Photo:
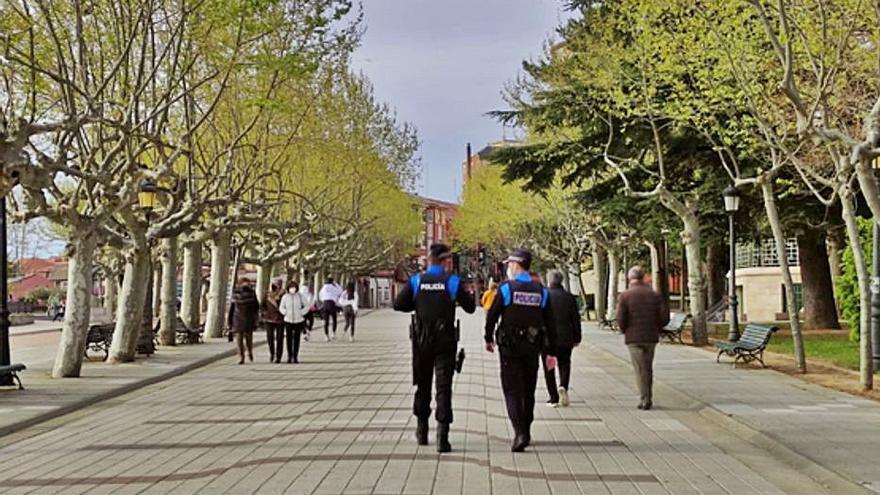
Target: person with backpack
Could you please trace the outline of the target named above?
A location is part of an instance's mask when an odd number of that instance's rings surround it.
[[[343,333],[344,336],[350,330],[349,339],[352,343],[354,340],[356,315],[358,311],[358,296],[353,283],[349,283],[340,298],[339,303],[342,308],[345,322]]]
[[[305,327],[305,315],[308,309],[307,302],[299,291],[299,286],[297,282],[291,281],[288,285],[288,292],[282,297],[279,309],[284,318],[284,323],[287,345],[288,363],[299,363],[298,359],[301,335]],[[279,348],[278,352],[280,360],[281,351]]]

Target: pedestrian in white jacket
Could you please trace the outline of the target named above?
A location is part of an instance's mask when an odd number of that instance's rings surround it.
[[[339,304],[342,308],[345,320],[344,335],[350,328],[349,341],[354,341],[356,315],[358,311],[358,296],[353,283],[349,283],[339,299]]]
[[[288,284],[288,291],[282,298],[279,306],[279,310],[284,318],[286,338],[287,340],[288,363],[298,363],[298,357],[301,337],[305,324],[305,316],[308,310],[308,303],[299,291],[299,287],[297,282],[293,281]]]

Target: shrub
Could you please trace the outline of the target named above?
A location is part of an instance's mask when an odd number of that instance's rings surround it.
[[[859,322],[860,313],[858,279],[854,263],[854,257],[852,247],[848,245],[842,256],[842,272],[836,283],[841,312],[850,329],[850,339],[858,342],[860,333]],[[872,268],[872,225],[870,219],[859,219],[860,237],[870,275]]]

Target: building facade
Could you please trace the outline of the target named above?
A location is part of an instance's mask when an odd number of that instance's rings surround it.
[[[738,244],[737,249],[736,289],[740,322],[763,322],[788,320],[787,303],[775,240],[769,239],[755,244]],[[794,284],[796,308],[803,309],[803,290],[800,271],[797,239],[791,238],[786,241],[786,254]]]

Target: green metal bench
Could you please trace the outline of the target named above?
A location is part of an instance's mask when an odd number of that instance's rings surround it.
[[[4,365],[0,365],[0,376],[11,376],[15,382],[17,382],[19,391],[24,389],[18,373],[25,370],[26,366],[20,363],[14,363],[16,364]]]
[[[677,341],[681,344],[683,344],[682,337],[682,332],[687,321],[691,317],[688,314],[679,312],[671,312],[669,323],[660,331],[661,337],[667,338],[670,343]]]
[[[734,358],[733,364],[734,368],[738,362],[749,363],[753,361],[758,361],[766,369],[766,365],[763,360],[763,353],[767,346],[772,336],[779,328],[775,326],[749,323],[746,327],[739,340],[734,342],[714,342],[719,351],[715,361],[720,363],[720,357],[725,354]]]

